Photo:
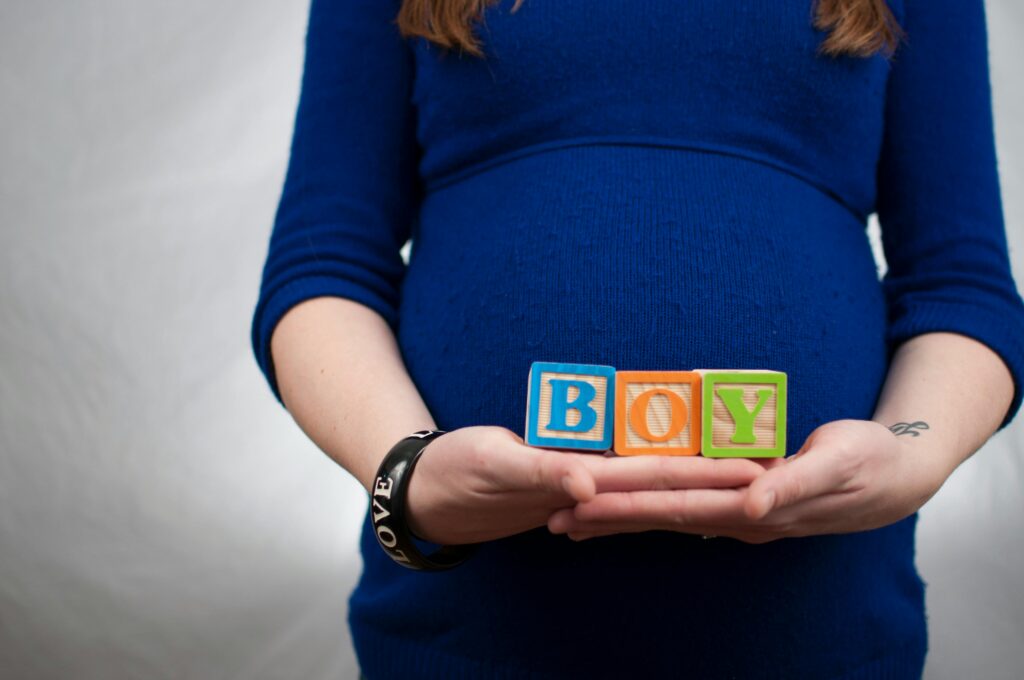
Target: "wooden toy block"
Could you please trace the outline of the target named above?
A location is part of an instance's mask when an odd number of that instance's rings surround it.
[[[689,371],[617,371],[615,377],[615,399],[614,452],[619,455],[695,455],[699,452],[701,443],[701,378],[698,373]]]
[[[549,448],[580,450],[606,451],[611,448],[614,421],[613,404],[615,377],[615,370],[612,366],[539,362],[533,362],[529,376],[525,441],[528,445]]]
[[[702,421],[702,455],[706,457],[784,457],[786,450],[786,425],[787,375],[781,372],[762,370],[706,370],[699,370],[702,380],[702,397],[704,408]]]

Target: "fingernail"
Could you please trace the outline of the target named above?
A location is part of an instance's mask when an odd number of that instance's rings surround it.
[[[767,502],[766,505],[766,514],[772,510],[774,506],[776,497],[774,490],[770,490],[772,491],[767,492],[766,497]]]
[[[567,494],[572,495],[571,484],[571,478],[568,474],[562,477],[561,483],[562,487]]]

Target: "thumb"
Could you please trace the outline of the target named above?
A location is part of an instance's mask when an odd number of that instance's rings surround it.
[[[592,499],[596,493],[596,484],[590,471],[578,458],[581,454],[564,453],[539,450],[535,454],[530,477],[534,482],[535,488],[568,497],[577,502],[584,502]]]
[[[792,496],[793,486],[792,481],[788,481],[783,473],[787,466],[793,464],[805,455],[814,443],[816,431],[806,439],[798,451],[788,458],[766,459],[765,464],[766,473],[761,477],[770,477],[766,480],[757,479],[750,486],[744,510],[749,518],[756,520],[762,519],[773,510],[783,505],[784,501],[780,502],[779,491],[780,487],[786,488],[788,495]]]
[[[749,518],[758,520],[775,510],[835,491],[846,481],[842,469],[837,466],[828,446],[820,444],[813,444],[788,460],[786,464],[768,470],[750,485],[745,509]]]

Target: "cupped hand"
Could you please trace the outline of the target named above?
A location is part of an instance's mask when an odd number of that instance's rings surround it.
[[[751,543],[765,543],[779,538],[860,531],[887,525],[913,514],[939,489],[950,471],[944,469],[941,457],[928,455],[928,450],[896,436],[883,425],[872,421],[840,420],[817,427],[794,457],[745,462],[763,469],[747,485],[735,488],[697,488],[677,464],[662,463],[662,472],[652,467],[643,471],[638,490],[606,490],[607,475],[616,476],[611,467],[594,475],[598,494],[573,508],[559,509],[548,520],[549,529],[578,540],[617,533],[666,530],[710,536],[727,536]]]
[[[553,512],[593,498],[596,489],[593,477],[582,460],[590,455],[557,452],[526,446],[521,437],[510,430],[496,426],[471,426],[450,431],[427,444],[410,477],[407,501],[407,521],[414,534],[431,542],[448,545],[474,543],[500,538],[543,526]]]

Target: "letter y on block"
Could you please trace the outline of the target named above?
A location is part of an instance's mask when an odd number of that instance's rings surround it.
[[[721,371],[701,370],[703,404],[702,455],[706,457],[784,457],[786,452],[786,424],[787,378],[785,373],[773,371]]]

